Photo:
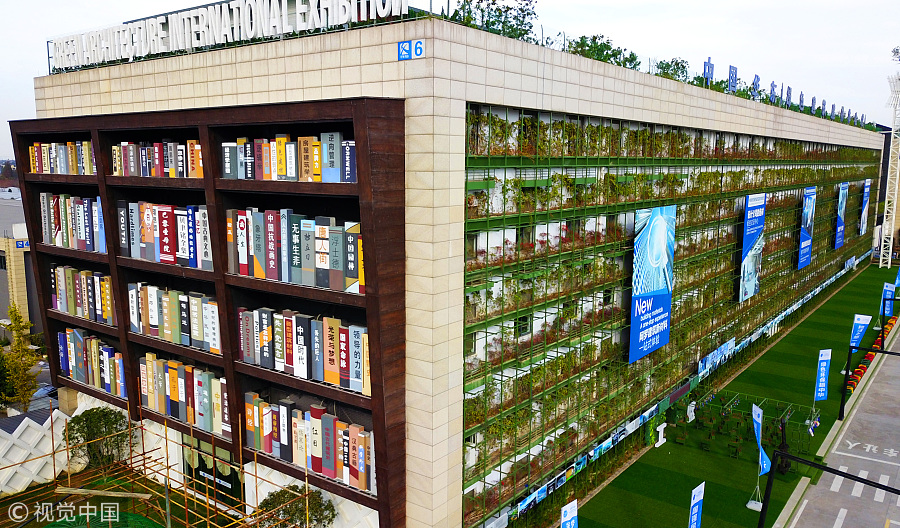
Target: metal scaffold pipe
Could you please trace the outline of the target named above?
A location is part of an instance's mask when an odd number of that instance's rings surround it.
[[[895,210],[898,187],[900,180],[900,72],[888,78],[891,89],[891,97],[889,104],[893,111],[893,119],[889,152],[888,172],[886,182],[885,207],[883,224],[879,267],[890,267],[893,247],[894,235]]]

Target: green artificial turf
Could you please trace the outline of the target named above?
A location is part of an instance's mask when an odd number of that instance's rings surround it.
[[[696,441],[680,445],[673,442],[673,430],[668,428],[664,446],[650,450],[587,503],[579,506],[579,526],[587,528],[663,527],[688,525],[691,489],[706,480],[702,525],[706,528],[756,527],[760,514],[744,507],[756,486],[757,454],[754,438],[745,438],[743,454],[738,459],[727,456],[727,446],[714,446],[710,451],[702,451]],[[873,328],[878,314],[879,300],[884,282],[893,282],[897,270],[870,266],[801,323],[724,388],[728,390],[808,406],[812,405],[819,349],[832,348],[828,401],[816,402],[816,408],[821,410],[821,424],[813,438],[809,438],[809,452],[815,453],[836,420],[843,382],[841,371],[846,360],[854,313],[873,315],[873,321],[861,345],[869,347],[877,335]],[[777,474],[766,524],[772,526],[801,477],[796,472],[783,476]],[[854,353],[854,366],[862,358],[863,352]],[[765,488],[765,476],[760,482],[761,488]]]

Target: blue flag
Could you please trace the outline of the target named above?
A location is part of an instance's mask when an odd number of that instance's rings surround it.
[[[828,380],[830,365],[831,353],[831,349],[820,350],[817,371],[817,376],[815,396],[814,401],[827,400],[828,394]]]
[[[761,445],[761,433],[763,410],[753,403],[752,410],[752,415],[754,430],[760,454],[759,461],[760,471],[759,475],[763,475],[769,472],[771,466],[771,462]]]
[[[895,285],[891,283],[884,283],[884,287],[879,313],[879,315],[884,315],[888,317],[892,316],[893,301],[889,301],[885,302],[884,299],[893,298],[895,293]]]
[[[856,314],[854,320],[850,344],[851,347],[857,347],[860,345],[862,337],[863,337],[871,320],[871,316],[867,315]]]
[[[705,486],[705,482],[703,482],[692,491],[691,499],[689,528],[701,528],[702,504],[704,496]]]

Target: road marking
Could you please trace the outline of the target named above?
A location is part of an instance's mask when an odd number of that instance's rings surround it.
[[[834,479],[830,488],[830,491],[835,492],[839,492],[841,486],[843,481],[844,481],[844,477],[840,475],[836,475]],[[849,468],[846,466],[840,466],[838,471],[846,472]]]
[[[861,497],[862,492],[864,488],[864,484],[862,483],[856,482],[851,492],[851,496],[856,497]],[[868,471],[862,469],[859,473],[859,477],[865,479],[868,477]]]
[[[835,454],[849,457],[854,458],[865,460],[878,463],[900,467],[900,463],[886,461],[869,457],[843,452],[838,451],[834,451]]]
[[[884,502],[885,497],[886,493],[885,491],[880,489],[876,489],[875,494],[874,500],[880,503]],[[879,479],[879,483],[884,485],[888,484],[890,477],[887,475],[882,474]]]
[[[847,512],[847,510],[843,508],[841,508],[835,521],[833,528],[842,528]]]
[[[791,524],[789,528],[795,528],[795,527],[801,516],[806,506],[809,501],[808,500],[804,500],[801,506],[797,512],[794,518],[794,520]]]

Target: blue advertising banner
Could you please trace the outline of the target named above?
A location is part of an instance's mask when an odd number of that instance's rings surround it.
[[[668,343],[673,285],[674,233],[676,206],[669,206],[638,210],[635,214],[635,237],[629,353],[629,363],[636,361]]]
[[[700,360],[698,366],[698,374],[701,379],[705,378],[713,370],[717,369],[720,365],[734,354],[735,350],[735,339],[733,336],[729,341],[723,344],[714,351]]]
[[[844,217],[846,206],[849,187],[849,182],[842,182],[839,187],[837,213],[835,241],[835,249],[838,249],[842,247],[844,242],[844,231],[845,221]]]
[[[812,241],[815,211],[816,191],[816,187],[806,187],[804,191],[800,235],[800,243],[798,263],[798,270],[803,268],[810,264],[811,260]]]
[[[871,180],[866,178],[864,185],[861,209],[861,215],[859,227],[859,232],[860,236],[864,235],[867,231],[868,209]]]
[[[867,315],[856,314],[854,320],[851,336],[850,346],[854,347],[858,347],[864,335],[871,320],[871,316]]]
[[[692,490],[691,496],[690,517],[689,528],[701,528],[702,504],[704,496],[705,486],[705,481]]]
[[[888,317],[892,316],[893,301],[889,301],[885,302],[884,299],[893,298],[895,293],[895,285],[891,283],[884,283],[883,295],[880,304],[879,315],[883,315]]]
[[[762,409],[755,404],[752,405],[752,417],[754,430],[760,454],[759,461],[760,472],[759,473],[760,476],[768,473],[771,467],[771,462],[761,445],[761,433],[763,412]]]
[[[759,281],[762,259],[762,253],[765,242],[765,237],[763,233],[765,225],[765,215],[766,193],[747,195],[745,202],[745,209],[742,245],[742,256],[740,272],[739,295],[739,302],[743,302],[759,292]]]
[[[828,380],[830,365],[831,353],[831,349],[820,350],[817,372],[817,376],[815,397],[814,401],[818,401],[827,400],[828,394]]]

